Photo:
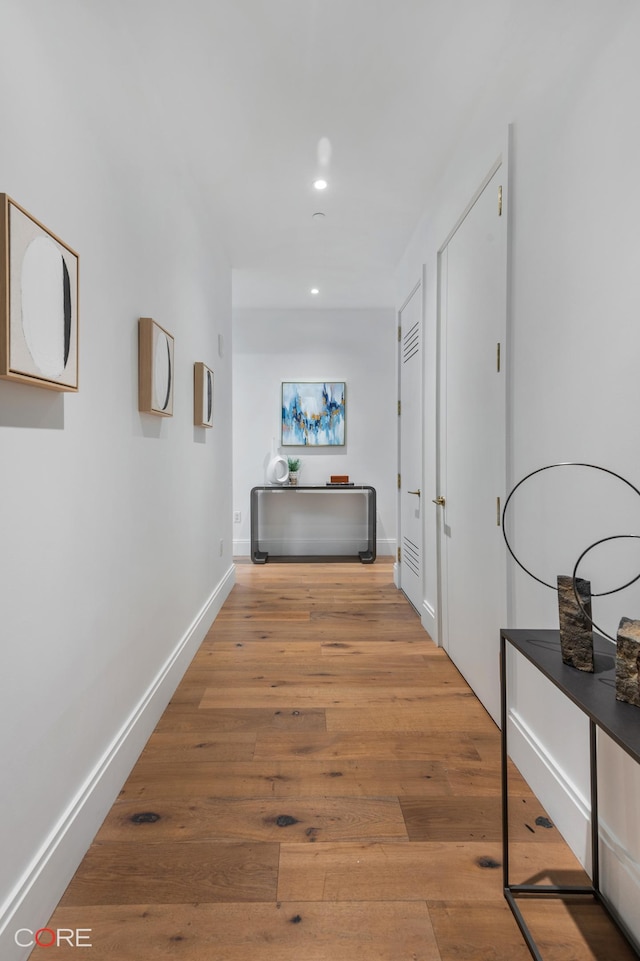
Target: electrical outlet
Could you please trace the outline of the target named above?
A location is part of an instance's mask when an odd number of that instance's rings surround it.
[[[234,511],[233,514],[233,519],[234,523],[238,524],[241,523],[241,512],[239,511]]]

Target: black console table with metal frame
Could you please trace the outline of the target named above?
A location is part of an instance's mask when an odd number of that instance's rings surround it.
[[[260,486],[252,488],[250,497],[251,559],[255,564],[265,564],[269,559],[269,552],[260,550],[259,541],[259,496],[265,492],[289,496],[298,496],[310,491],[333,493],[358,492],[367,494],[367,549],[357,552],[361,563],[373,563],[376,558],[376,489],[368,485],[343,485]],[[279,560],[302,560],[327,561],[348,559],[350,555],[285,555]]]
[[[603,731],[636,761],[640,763],[640,708],[615,700],[615,646],[600,636],[595,636],[594,649],[595,673],[583,672],[564,664],[561,659],[559,630],[537,630],[507,629],[500,632],[501,716],[503,870],[504,894],[534,959],[544,961],[517,903],[517,897],[559,897],[577,895],[589,896],[602,905],[625,937],[636,956],[640,958],[640,954],[632,936],[600,888],[597,764],[597,728]],[[507,643],[532,664],[589,718],[590,743],[591,836],[592,884],[588,886],[512,884],[509,879],[508,784],[507,722],[508,715],[506,648]]]

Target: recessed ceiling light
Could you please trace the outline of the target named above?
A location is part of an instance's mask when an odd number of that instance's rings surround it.
[[[311,288],[310,293],[315,296],[319,295],[319,289],[317,288]]]
[[[324,212],[314,212],[312,216],[312,218],[316,221],[322,221],[325,217],[325,216]]]
[[[326,180],[322,179],[316,179],[313,184],[315,189],[320,191],[326,189],[328,185]]]

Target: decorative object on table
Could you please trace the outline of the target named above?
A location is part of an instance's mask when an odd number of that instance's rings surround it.
[[[591,589],[590,582],[581,578],[559,575],[557,579],[561,652],[563,662],[579,670],[590,672],[594,672],[593,632],[591,626]],[[582,604],[577,604],[573,583]]]
[[[624,477],[609,469],[584,462],[565,462],[541,467],[527,474],[513,487],[506,500],[502,514],[502,530],[504,539],[510,554],[522,570],[539,583],[558,592],[560,612],[561,643],[564,662],[583,670],[593,670],[593,629],[614,642],[615,638],[599,627],[592,618],[591,598],[609,595],[624,589],[640,579],[640,573],[620,587],[592,594],[589,581],[585,581],[577,576],[579,566],[586,554],[599,545],[609,541],[624,539],[640,539],[640,535],[616,535],[600,539],[583,550],[575,564],[571,578],[559,577],[555,585],[538,576],[528,569],[517,556],[511,545],[506,532],[506,519],[508,508],[516,491],[529,479],[543,472],[559,468],[572,467],[586,468],[602,472],[619,480],[640,497],[640,490]],[[570,605],[566,581],[571,581],[574,604]],[[592,664],[591,668],[573,662],[577,659],[583,665]],[[577,653],[577,638],[580,634],[579,649]],[[562,595],[560,587],[562,581]]]
[[[214,378],[213,371],[203,363],[197,361],[194,365],[194,426],[209,428],[213,426],[213,398]]]
[[[273,486],[280,487],[287,483],[289,476],[287,458],[281,455],[277,454],[275,437],[272,437],[271,455],[265,470],[265,481],[268,486]]]
[[[640,621],[623,617],[620,622],[617,635],[616,674],[616,699],[640,707]]]
[[[330,480],[331,484],[349,484],[349,475],[331,475]]]
[[[6,379],[60,391],[78,391],[78,295],[79,255],[6,194],[0,194],[0,376]]]
[[[287,462],[289,477],[289,486],[297,486],[299,472],[301,465],[301,458],[294,458],[288,457]]]
[[[282,486],[286,484],[289,478],[289,473],[286,458],[280,455],[274,455],[268,463],[266,470],[266,476],[267,484],[271,486]]]
[[[581,554],[578,558],[574,567],[573,575],[573,579],[577,580],[577,572],[584,557],[595,548],[602,544],[614,541],[623,540],[640,540],[640,535],[614,535],[612,536],[603,538],[588,546]],[[593,595],[591,596],[604,596],[618,592],[630,586],[640,579],[640,573],[621,586],[608,591]],[[590,621],[593,629],[597,630],[601,635],[617,644],[617,639],[613,637],[593,621],[589,613],[583,611]],[[576,599],[579,606],[581,606],[581,601],[576,594]]]
[[[345,396],[346,386],[344,382],[282,382],[282,446],[343,446],[345,442]]]
[[[173,416],[174,358],[174,337],[152,319],[144,317],[139,319],[139,411],[162,416]]]

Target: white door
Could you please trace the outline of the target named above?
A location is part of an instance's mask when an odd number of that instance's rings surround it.
[[[400,587],[412,604],[420,614],[424,599],[423,573],[422,420],[422,320],[423,284],[420,280],[399,312],[400,338],[399,368],[400,372]]]
[[[478,195],[440,253],[438,495],[445,503],[433,508],[439,512],[439,571],[441,639],[446,651],[495,720],[499,722],[499,630],[505,623],[506,601],[505,551],[500,528],[500,505],[504,499],[506,443],[504,369],[506,322],[506,215],[502,209],[503,166],[499,167]]]

